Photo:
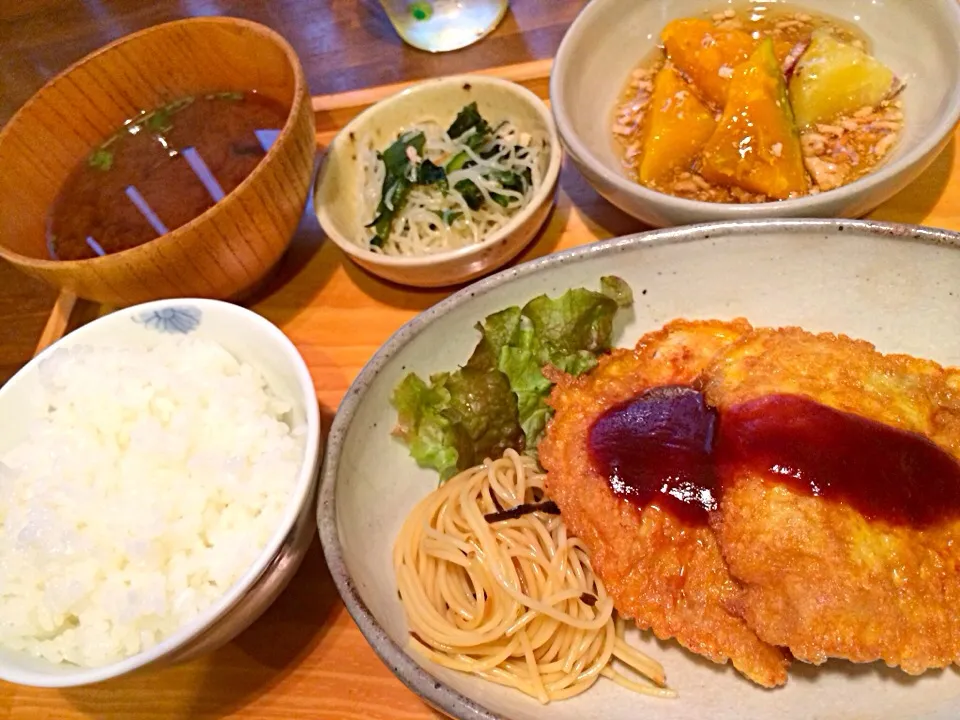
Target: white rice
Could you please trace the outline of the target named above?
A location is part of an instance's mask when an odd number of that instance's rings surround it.
[[[305,428],[289,426],[290,404],[273,395],[258,369],[240,362],[215,342],[165,336],[154,350],[79,347],[58,350],[41,364],[42,399],[26,439],[0,456],[0,645],[58,662],[96,667],[139,653],[173,633],[216,601],[250,566],[275,530],[291,496],[302,461]]]

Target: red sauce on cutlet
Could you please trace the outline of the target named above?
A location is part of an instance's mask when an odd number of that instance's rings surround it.
[[[750,470],[802,494],[849,505],[868,519],[921,528],[960,514],[960,463],[923,435],[906,432],[851,413],[839,411],[799,395],[770,395],[730,407],[718,415],[699,392],[691,387],[671,386],[653,389],[604,413],[594,423],[589,432],[589,453],[595,469],[607,478],[614,493],[641,507],[653,504],[692,524],[703,524],[721,498],[725,481],[738,471]]]
[[[656,504],[670,510],[684,521],[696,523],[705,523],[708,511],[716,509],[717,485],[713,454],[716,411],[707,405],[702,394],[693,388],[681,386],[664,386],[647,391],[633,400],[612,408],[596,419],[590,430],[588,441],[590,456],[595,468],[607,478],[614,492],[640,507]]]

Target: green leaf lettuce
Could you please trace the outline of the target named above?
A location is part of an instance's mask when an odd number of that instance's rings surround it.
[[[476,326],[482,336],[467,365],[451,373],[439,373],[431,376],[429,384],[412,372],[396,387],[392,401],[398,412],[397,434],[409,447],[412,455],[421,466],[437,469],[444,481],[459,471],[482,462],[486,457],[499,457],[508,447],[534,454],[553,411],[546,402],[552,386],[541,370],[548,364],[575,376],[595,367],[598,355],[610,349],[614,317],[621,303],[629,304],[630,288],[619,278],[602,278],[603,293],[580,288],[572,289],[555,299],[541,294],[522,307],[511,307],[491,315]]]

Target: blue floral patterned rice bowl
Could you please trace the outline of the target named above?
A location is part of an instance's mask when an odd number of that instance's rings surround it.
[[[122,309],[98,319],[62,338],[25,365],[0,391],[0,453],[20,442],[27,432],[28,420],[42,399],[41,364],[59,350],[84,347],[147,348],[171,341],[171,335],[215,342],[241,362],[251,365],[261,372],[272,392],[291,403],[290,421],[304,429],[303,459],[290,497],[270,538],[254,561],[222,597],[168,637],[136,655],[103,666],[81,667],[65,663],[56,664],[27,654],[0,648],[0,679],[24,685],[55,687],[84,685],[127,674],[141,667],[177,663],[217,649],[247,627],[273,602],[296,571],[315,534],[314,507],[316,480],[322,457],[319,411],[315,390],[307,366],[292,342],[273,324],[250,310],[226,302],[204,299],[179,299],[157,301]]]

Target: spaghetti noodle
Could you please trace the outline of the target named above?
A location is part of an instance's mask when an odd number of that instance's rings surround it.
[[[637,692],[662,697],[675,697],[675,692],[666,688],[663,667],[627,644],[623,638],[624,622],[614,616],[613,602],[594,573],[586,550],[578,539],[568,536],[561,516],[550,513],[544,491],[544,474],[533,459],[510,450],[502,457],[465,471],[443,484],[419,503],[406,520],[394,548],[394,565],[401,599],[410,625],[412,647],[439,664],[521,690],[545,703],[574,696],[590,688],[601,675]],[[525,503],[537,505],[532,511],[518,517],[505,511]],[[614,660],[648,679],[634,679],[615,666]]]

